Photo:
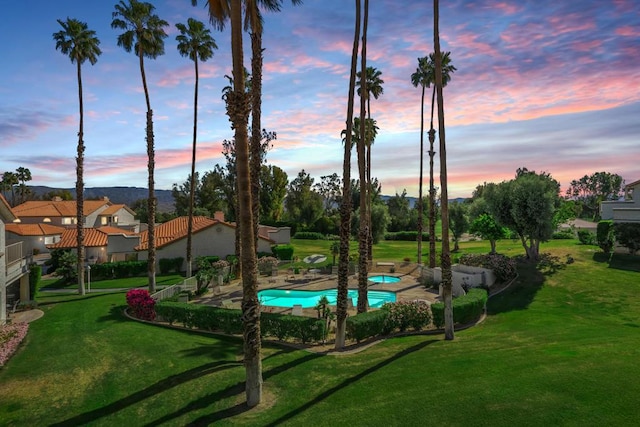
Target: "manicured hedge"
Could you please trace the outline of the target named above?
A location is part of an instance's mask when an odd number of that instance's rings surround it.
[[[229,334],[241,335],[243,331],[243,326],[241,318],[242,312],[237,309],[228,309],[210,306],[166,301],[161,301],[155,305],[156,314],[163,319],[171,324],[180,323],[185,327],[211,331],[219,331]],[[291,338],[305,343],[313,341],[318,342],[323,341],[325,334],[325,319],[320,319],[271,313],[261,313],[261,336],[266,337],[274,337],[283,340]]]
[[[91,274],[94,279],[116,279],[140,276],[146,274],[147,270],[147,261],[123,261],[119,262],[112,262],[97,264],[91,266]]]
[[[348,339],[354,339],[358,342],[368,338],[384,334],[390,332],[385,329],[389,312],[385,310],[374,310],[348,317],[346,321],[346,334]]]
[[[402,231],[398,232],[391,232],[385,233],[384,238],[385,240],[394,241],[417,241],[417,231]],[[422,237],[423,241],[429,240],[429,234],[423,232]]]
[[[281,245],[276,245],[272,247],[273,255],[280,260],[293,260],[294,246],[287,244],[283,244]]]
[[[452,305],[453,311],[453,320],[455,324],[465,324],[473,321],[479,318],[483,314],[488,297],[486,290],[478,288],[472,288],[466,295],[453,299]],[[431,309],[433,320],[433,324],[438,328],[444,327],[444,303],[439,302],[431,305]]]
[[[163,258],[159,260],[159,268],[161,274],[168,274],[172,272],[179,273],[181,272],[182,266],[184,259],[183,257],[178,257],[174,258]]]
[[[317,232],[310,232],[304,231],[306,232],[299,232],[295,233],[293,237],[294,239],[311,240],[325,240],[325,235],[321,233]]]

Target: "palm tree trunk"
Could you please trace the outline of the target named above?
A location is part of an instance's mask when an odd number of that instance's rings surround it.
[[[194,212],[195,192],[195,171],[196,155],[197,133],[197,116],[198,94],[199,73],[198,72],[198,61],[196,57],[195,64],[195,78],[194,101],[194,116],[193,131],[192,152],[191,173],[189,209],[186,258],[187,268],[187,278],[192,276],[193,259],[192,258],[192,245]]]
[[[336,333],[335,348],[339,350],[344,347],[346,332],[346,322],[348,306],[347,302],[348,290],[349,247],[351,212],[351,180],[350,176],[351,162],[351,145],[353,125],[353,108],[356,76],[358,49],[360,30],[360,0],[355,0],[356,13],[355,22],[355,29],[352,54],[346,124],[346,138],[344,146],[343,171],[343,183],[342,198],[340,208],[340,247],[339,254],[337,300],[336,317]]]
[[[260,184],[260,170],[262,161],[261,154],[261,100],[263,59],[262,52],[262,36],[261,31],[254,30],[251,35],[252,53],[252,61],[251,110],[252,120],[251,131],[252,129],[251,142],[250,168],[251,180],[252,209],[256,247],[259,234]]]
[[[79,126],[77,152],[76,165],[77,163],[76,171],[77,175],[76,188],[76,200],[77,209],[76,214],[77,226],[77,271],[78,289],[80,295],[85,295],[84,274],[84,263],[85,255],[83,214],[84,196],[83,167],[84,153],[85,149],[83,139],[83,102],[82,89],[81,66],[80,61],[76,61],[77,65],[78,90],[79,100]]]
[[[442,60],[440,48],[439,33],[439,0],[434,0],[434,39],[436,62],[435,75],[438,104],[439,137],[440,149],[441,204],[442,228],[442,252],[441,259],[442,277],[443,299],[445,307],[444,313],[445,321],[445,340],[454,340],[453,310],[452,307],[452,281],[451,262],[449,244],[449,225],[446,150],[444,110],[442,68]]]
[[[429,268],[436,268],[436,241],[435,226],[437,221],[436,218],[436,192],[434,184],[434,159],[435,153],[434,149],[435,135],[435,131],[433,123],[436,89],[434,84],[432,96],[431,109],[431,117],[429,135],[430,151],[429,149],[430,163],[430,177],[429,200]]]
[[[368,225],[369,224],[367,240],[367,257],[368,261],[372,261],[373,257],[372,254],[372,246],[373,242],[372,233],[371,208],[372,201],[371,198],[372,191],[371,182],[371,153],[373,142],[373,129],[371,129],[371,140],[365,141],[366,157],[367,191],[367,197],[366,201]],[[371,123],[370,94],[371,93],[367,92],[367,108],[368,122]]]
[[[368,0],[364,0],[364,5],[363,28],[362,34],[361,75],[364,76],[361,80],[360,115],[360,137],[357,146],[358,161],[360,182],[360,218],[359,241],[358,284],[358,298],[357,309],[358,313],[365,313],[368,309],[368,299],[367,295],[368,281],[368,245],[369,227],[367,215],[367,202],[368,194],[366,182],[366,162],[364,148],[366,144],[366,123],[365,119],[367,86],[366,88],[366,54],[367,32],[368,8]]]
[[[156,205],[154,185],[155,153],[154,148],[153,117],[153,112],[151,108],[148,89],[146,81],[146,77],[144,69],[142,44],[140,42],[138,54],[141,73],[147,108],[146,119],[146,134],[148,161],[148,269],[149,293],[155,293],[156,289],[155,265],[156,261],[155,232],[155,223]]]
[[[418,213],[417,236],[417,263],[422,265],[422,245],[423,223],[423,163],[424,121],[424,103],[425,85],[422,83],[421,108],[421,120],[420,143],[420,159],[419,182]]]
[[[235,129],[236,155],[236,171],[238,179],[239,219],[242,244],[241,255],[243,292],[242,309],[244,347],[244,362],[246,374],[246,387],[245,391],[248,406],[253,407],[261,403],[262,388],[261,338],[260,333],[260,315],[257,294],[257,279],[255,243],[251,194],[251,184],[249,168],[249,153],[247,129],[249,109],[249,103],[245,92],[242,41],[242,2],[238,0],[231,0],[231,22],[234,90],[233,95],[228,104],[228,112]]]

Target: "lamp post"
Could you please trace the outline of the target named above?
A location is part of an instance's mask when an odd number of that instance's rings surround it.
[[[91,268],[90,265],[87,265],[87,276],[88,292],[92,291],[91,290],[91,286],[90,275]]]

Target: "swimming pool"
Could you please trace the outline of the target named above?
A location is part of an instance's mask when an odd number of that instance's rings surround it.
[[[337,290],[333,289],[318,291],[284,290],[280,289],[266,289],[258,292],[258,299],[262,305],[280,307],[293,307],[293,305],[302,305],[303,308],[311,308],[315,307],[322,296],[326,296],[330,305],[336,305],[337,297]],[[367,293],[370,307],[378,308],[388,302],[396,302],[396,293],[387,291],[373,291],[369,290]],[[351,288],[348,292],[348,298],[351,298],[354,306],[357,305],[357,301],[358,291]]]
[[[381,275],[378,275],[374,276],[369,276],[368,280],[377,284],[380,283],[396,283],[400,281],[400,278],[392,276]]]

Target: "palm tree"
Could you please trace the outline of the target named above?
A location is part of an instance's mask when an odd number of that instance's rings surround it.
[[[371,110],[370,103],[371,95],[377,100],[384,92],[383,86],[384,82],[380,77],[382,72],[373,67],[367,67],[366,70],[366,83],[365,81],[366,91],[365,95],[367,106],[367,115],[370,122],[371,118]],[[370,193],[371,189],[371,150],[374,141],[369,139],[365,140],[366,160],[366,170],[367,186]],[[368,245],[368,259],[372,261],[372,238],[371,227],[369,228]],[[357,75],[358,79],[357,83],[358,89],[357,93],[361,97],[362,83],[362,72],[358,72]],[[367,197],[367,216],[370,224],[371,218],[371,198]]]
[[[358,166],[360,179],[360,218],[359,241],[358,284],[358,300],[357,309],[358,313],[365,313],[368,309],[367,291],[368,287],[368,247],[370,223],[367,213],[367,200],[369,196],[366,179],[366,170],[365,147],[367,139],[367,126],[361,126],[360,133],[360,139],[356,145],[357,149]],[[362,73],[366,73],[366,59],[367,37],[368,15],[368,0],[364,0],[363,15],[362,45],[361,50],[361,69]],[[367,80],[366,78],[361,81],[361,91],[364,96],[360,96],[360,123],[366,123],[366,108]]]
[[[197,123],[198,89],[199,78],[198,65],[199,61],[205,62],[213,56],[213,50],[218,48],[213,38],[211,37],[210,30],[205,28],[203,23],[190,17],[187,22],[187,26],[181,23],[176,24],[176,28],[181,32],[176,38],[178,42],[178,50],[181,55],[189,58],[194,62],[195,70],[194,113],[192,153],[189,208],[188,213],[189,217],[188,222],[187,247],[186,257],[187,267],[187,277],[192,277],[192,245],[193,223],[193,214],[195,194],[195,185],[196,179],[195,170],[197,135]]]
[[[26,182],[32,180],[32,176],[31,171],[27,168],[21,167],[16,168],[16,173],[19,183],[18,187],[18,191],[20,198],[20,204],[25,202],[28,195],[31,194],[31,190],[29,188],[26,184]]]
[[[349,84],[345,138],[344,145],[343,172],[343,183],[342,198],[340,208],[340,244],[338,270],[337,301],[336,314],[336,333],[335,348],[340,349],[344,347],[346,334],[346,322],[348,306],[347,302],[348,292],[349,257],[349,247],[351,212],[351,177],[350,179],[353,115],[353,110],[358,53],[360,32],[361,10],[360,0],[355,0],[356,13],[355,20],[355,29],[352,53],[350,80]]]
[[[428,59],[426,56],[422,58],[418,58],[418,68],[411,76],[411,81],[414,87],[421,86],[421,119],[420,142],[420,159],[419,182],[418,213],[418,225],[417,236],[418,242],[417,261],[418,265],[422,263],[422,244],[423,222],[423,154],[424,150],[423,146],[424,134],[424,106],[425,88],[430,86],[431,82],[429,78],[427,63]]]
[[[153,124],[152,118],[153,114],[151,107],[144,66],[144,56],[153,60],[164,53],[164,40],[167,36],[163,28],[170,25],[152,12],[156,9],[152,4],[135,0],[129,0],[128,5],[124,0],[120,0],[120,3],[115,5],[115,11],[112,15],[113,19],[111,24],[111,28],[125,30],[117,39],[117,44],[128,52],[133,51],[138,56],[147,109],[146,118],[146,136],[148,160],[148,189],[149,193],[148,202],[148,266],[149,290],[152,294],[156,290],[155,265],[156,256],[155,237],[155,224],[156,202],[154,186],[154,180],[155,158]]]
[[[63,29],[53,34],[53,38],[56,42],[56,49],[69,56],[71,62],[76,64],[78,86],[79,108],[79,124],[76,166],[76,191],[77,207],[76,211],[77,243],[77,265],[78,287],[80,295],[85,295],[84,278],[84,262],[85,258],[84,235],[83,207],[84,197],[83,164],[85,148],[83,138],[83,99],[81,65],[88,59],[92,66],[97,62],[98,56],[102,53],[99,47],[100,42],[94,30],[89,30],[87,24],[75,19],[67,18],[66,21],[57,20]]]
[[[454,334],[452,300],[452,278],[451,263],[449,243],[449,224],[446,149],[443,90],[444,83],[443,74],[443,57],[440,50],[439,29],[439,0],[434,0],[434,39],[435,61],[435,86],[437,94],[440,156],[441,204],[442,226],[442,253],[441,258],[443,299],[445,307],[444,313],[445,321],[445,340],[454,340]]]

